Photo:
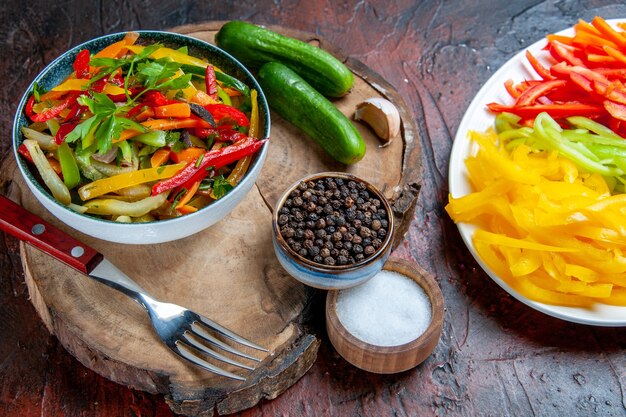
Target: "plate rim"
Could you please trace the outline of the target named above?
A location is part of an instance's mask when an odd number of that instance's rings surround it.
[[[489,77],[476,94],[465,111],[455,135],[450,154],[448,173],[448,185],[450,196],[458,197],[468,194],[463,192],[462,188],[468,188],[468,184],[464,162],[469,152],[465,152],[469,145],[467,134],[474,122],[477,113],[484,112],[491,120],[492,127],[494,118],[486,109],[487,102],[485,98],[497,92],[502,94],[506,93],[504,89],[502,79],[514,70],[529,72],[529,77],[536,78],[536,74],[531,69],[525,58],[526,51],[531,51],[534,55],[546,45],[546,40],[545,36],[539,40],[523,48],[517,52]],[[478,264],[490,278],[510,295],[527,306],[552,317],[570,322],[587,325],[611,327],[619,327],[626,326],[626,307],[615,306],[601,303],[594,303],[591,308],[571,307],[547,304],[528,299],[510,286],[484,263],[476,252],[471,239],[473,234],[477,227],[471,223],[460,222],[456,224],[465,245]],[[600,315],[597,311],[598,307],[609,311],[609,316],[621,313],[621,318],[613,318]],[[574,28],[571,26],[555,34],[571,36],[574,32]],[[626,22],[626,19],[605,19],[608,24],[615,25],[619,22]],[[482,128],[474,126],[474,130],[485,130],[489,125]]]

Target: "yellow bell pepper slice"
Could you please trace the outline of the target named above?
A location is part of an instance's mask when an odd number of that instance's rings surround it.
[[[52,89],[51,91],[59,92],[68,91],[83,91],[87,89],[90,79],[84,79],[70,78],[65,81]],[[114,85],[115,84],[106,83],[103,90],[103,94],[114,95],[118,95],[125,94],[124,88]]]
[[[478,227],[472,239],[474,247],[481,261],[518,292],[529,299],[550,304],[586,307],[596,302],[626,306],[626,194],[611,195],[612,186],[603,176],[580,171],[572,162],[552,151],[533,152],[525,145],[507,148],[502,145],[497,134],[491,130],[483,133],[471,132],[470,137],[478,146],[476,152],[465,160],[469,181],[475,191],[458,198],[450,197],[445,209],[455,222],[471,222]]]
[[[136,185],[159,180],[169,178],[185,167],[186,163],[175,164],[138,170],[109,177],[97,180],[83,186],[78,189],[79,196],[84,201],[124,188]]]
[[[567,248],[555,246],[547,245],[527,240],[514,238],[482,230],[477,230],[474,234],[474,240],[480,240],[490,244],[519,248],[535,250],[558,252],[574,252],[578,249]]]
[[[165,47],[161,47],[153,52],[149,57],[154,59],[169,58],[178,63],[183,64],[205,67],[208,65],[208,62],[199,58],[193,57],[173,49]],[[138,45],[131,45],[126,48],[136,54],[140,53],[145,47]]]

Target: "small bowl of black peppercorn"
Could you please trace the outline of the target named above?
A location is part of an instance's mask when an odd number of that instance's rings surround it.
[[[279,200],[273,214],[273,242],[276,255],[283,268],[293,277],[304,284],[321,289],[342,289],[352,287],[365,282],[382,269],[391,251],[394,228],[394,219],[390,204],[382,193],[367,181],[350,174],[338,172],[326,172],[305,177],[293,184]]]

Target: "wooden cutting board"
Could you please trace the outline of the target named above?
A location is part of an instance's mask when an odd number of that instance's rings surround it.
[[[367,143],[367,154],[361,162],[349,167],[335,162],[299,130],[272,113],[271,138],[268,158],[256,185],[239,206],[220,223],[202,232],[179,241],[155,245],[121,245],[98,240],[82,234],[57,221],[34,198],[25,185],[12,157],[5,160],[2,173],[5,188],[12,199],[96,249],[156,297],[192,308],[271,350],[245,382],[232,381],[198,369],[182,361],[165,347],[153,332],[147,314],[129,298],[78,273],[27,245],[21,247],[26,282],[32,302],[50,332],[84,365],[109,379],[139,390],[163,394],[174,412],[191,416],[233,413],[253,406],[263,399],[275,398],[298,380],[315,362],[320,339],[303,326],[310,319],[307,307],[318,290],[308,288],[291,278],[281,267],[274,256],[271,240],[271,209],[286,187],[304,175],[325,171],[347,171],[365,178],[381,189],[392,202],[399,226],[395,241],[397,246],[410,224],[420,185],[420,148],[413,117],[396,90],[377,74],[358,61],[345,56],[316,36],[279,27],[270,27],[279,32],[313,43],[343,59],[356,75],[356,83],[352,93],[334,103],[351,118],[356,104],[367,98],[381,96],[390,99],[400,110],[403,123],[402,134],[384,148],[367,126],[355,122]],[[214,35],[224,22],[213,22],[171,29],[214,43]]]

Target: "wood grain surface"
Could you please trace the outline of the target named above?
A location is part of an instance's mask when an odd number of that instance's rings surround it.
[[[447,196],[447,175],[450,147],[464,111],[482,84],[510,57],[546,34],[569,26],[581,18],[589,21],[595,14],[608,18],[626,17],[626,6],[622,2],[594,0],[530,1],[407,1],[330,2],[278,1],[201,2],[164,0],[89,2],[8,1],[2,3],[0,17],[2,83],[0,152],[9,158],[12,117],[20,93],[46,64],[68,47],[99,35],[129,29],[160,29],[212,20],[242,19],[314,32],[376,71],[397,88],[412,110],[422,147],[422,186],[408,234],[392,256],[413,260],[439,280],[446,307],[442,337],[433,354],[415,369],[400,374],[381,376],[357,370],[338,356],[324,335],[322,301],[311,303],[310,310],[317,319],[306,324],[322,338],[316,363],[301,380],[280,396],[239,414],[243,416],[309,415],[356,416],[626,416],[626,329],[595,328],[560,321],[529,309],[506,294],[475,263],[443,209]],[[14,416],[172,416],[162,397],[131,390],[111,382],[80,365],[48,332],[28,299],[16,240],[5,236],[0,253],[0,414]]]
[[[208,229],[181,240],[154,245],[123,245],[102,241],[77,232],[51,216],[28,190],[13,158],[7,158],[0,172],[0,181],[6,182],[8,195],[23,206],[99,251],[146,290],[161,300],[176,303],[208,317],[269,349],[270,353],[249,352],[261,361],[243,383],[202,371],[181,360],[159,341],[146,315],[132,300],[96,283],[59,262],[51,262],[45,253],[29,245],[22,246],[22,262],[31,301],[49,330],[73,356],[88,368],[113,381],[135,389],[164,395],[166,401],[175,412],[191,416],[207,415],[215,410],[220,414],[242,411],[255,405],[263,398],[275,398],[301,378],[315,361],[320,339],[302,325],[312,320],[308,307],[317,292],[291,278],[274,256],[271,234],[271,214],[281,194],[296,181],[312,172],[347,171],[372,183],[389,199],[396,223],[395,241],[402,240],[411,223],[406,214],[415,206],[419,184],[419,142],[415,141],[416,128],[401,97],[385,80],[359,62],[352,92],[333,103],[349,118],[357,105],[367,98],[384,97],[390,99],[405,116],[402,132],[385,146],[367,125],[355,123],[367,147],[367,153],[359,163],[347,167],[334,161],[292,125],[273,112],[268,156],[255,186],[226,218]],[[183,26],[172,30],[212,43],[223,21]],[[329,49],[315,35],[275,26],[274,30]],[[232,365],[226,368],[233,373],[241,370]]]

